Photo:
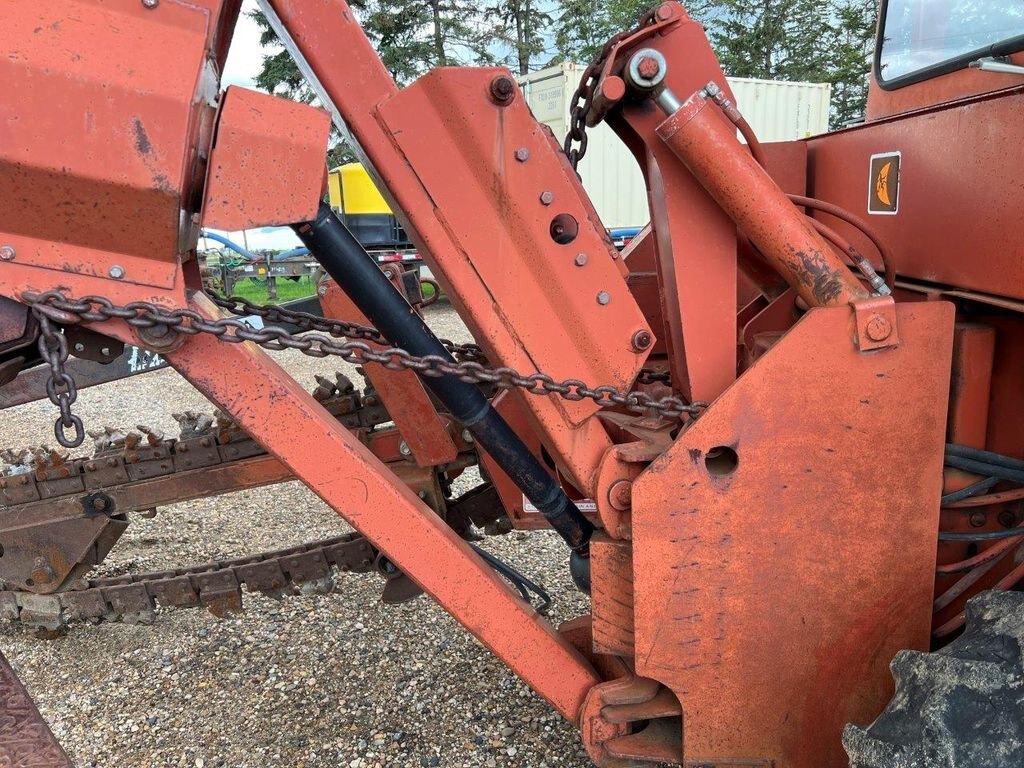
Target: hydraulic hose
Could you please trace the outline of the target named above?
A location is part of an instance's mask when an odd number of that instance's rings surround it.
[[[589,591],[588,545],[594,528],[476,386],[451,375],[438,377],[420,376],[423,382],[513,481],[572,549],[570,565],[574,580],[580,588]],[[322,201],[315,221],[292,225],[295,231],[314,257],[390,343],[417,356],[437,356],[455,362],[448,351],[392,284],[351,232],[333,213],[328,205]]]

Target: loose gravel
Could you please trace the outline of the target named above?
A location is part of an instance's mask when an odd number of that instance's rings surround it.
[[[44,642],[18,626],[0,625],[0,645],[77,766],[144,768],[150,766],[260,768],[267,766],[374,768],[417,766],[589,766],[576,731],[426,596],[396,607],[379,603],[382,580],[372,575],[339,577],[336,593],[290,597],[278,602],[260,595],[245,595],[246,615],[220,620],[199,610],[162,610],[151,627],[124,623],[76,624],[66,637]],[[290,483],[162,508],[153,520],[137,516],[102,568],[109,573],[157,569],[243,555],[343,533],[350,528],[299,482]],[[89,427],[144,424],[177,435],[172,411],[212,409],[201,395],[173,371],[166,370],[81,392],[75,409]],[[515,533],[483,541],[485,547],[547,587],[555,602],[550,617],[555,624],[586,612],[588,606],[569,581],[565,548],[552,533]],[[0,443],[9,447],[38,444],[51,434],[54,408],[45,400],[7,411]],[[343,363],[286,352],[272,354],[297,380],[312,389],[314,374],[348,370]],[[471,339],[453,310],[443,303],[428,309],[428,321],[440,336],[466,342]]]

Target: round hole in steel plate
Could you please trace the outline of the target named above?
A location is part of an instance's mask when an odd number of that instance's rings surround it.
[[[717,446],[710,449],[707,453],[704,460],[705,466],[709,474],[716,477],[722,477],[731,475],[736,471],[739,461],[738,455],[735,450],[727,446]]]
[[[561,245],[565,245],[573,242],[577,237],[579,230],[578,221],[571,215],[566,213],[562,213],[557,215],[552,219],[549,230],[552,239],[557,243]]]

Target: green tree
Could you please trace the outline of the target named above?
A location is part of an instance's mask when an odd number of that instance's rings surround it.
[[[830,59],[827,46],[832,34],[829,5],[815,0],[721,0],[710,38],[727,76],[797,81],[830,81]]]
[[[498,20],[491,34],[507,46],[511,52],[505,61],[522,76],[534,69],[537,57],[546,52],[546,32],[554,20],[552,14],[541,7],[539,0],[501,0],[487,10],[489,18]]]
[[[836,10],[831,48],[830,77],[833,86],[830,122],[833,128],[840,127],[863,116],[865,111],[875,40],[876,23],[879,10],[879,0],[841,0]]]
[[[657,4],[651,0],[562,0],[554,23],[555,61],[572,62],[586,64],[592,61],[601,51],[606,42],[617,33],[635,27],[642,15]],[[707,23],[716,15],[718,0],[693,0],[685,4],[688,13],[701,23]]]

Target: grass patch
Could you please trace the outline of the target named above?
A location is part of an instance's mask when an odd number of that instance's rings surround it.
[[[278,297],[276,301],[281,303],[310,296],[315,293],[316,287],[308,276],[304,276],[296,280],[277,278],[277,285]],[[257,303],[265,303],[269,301],[266,280],[257,281],[252,279],[245,279],[235,283],[233,294]]]

